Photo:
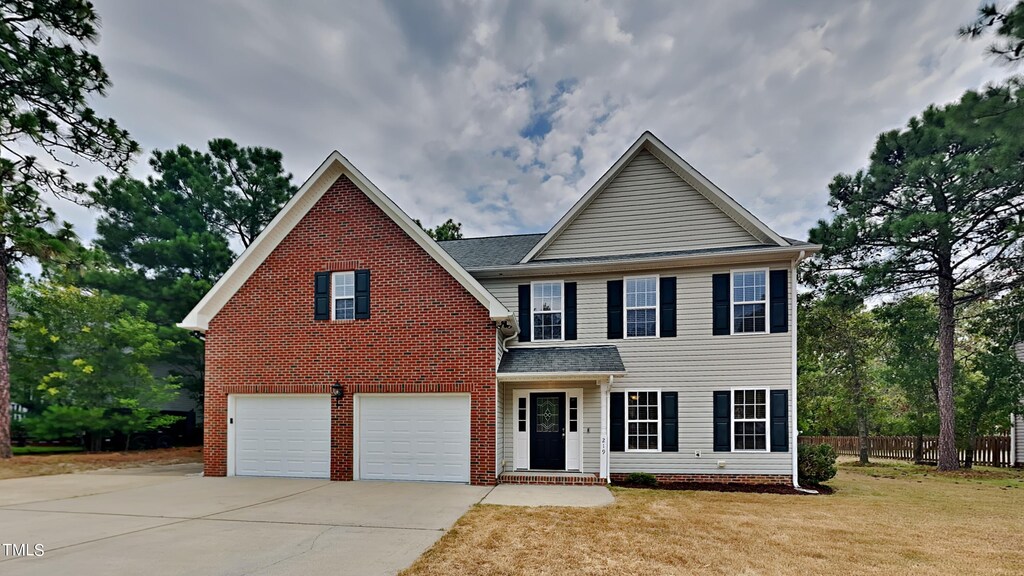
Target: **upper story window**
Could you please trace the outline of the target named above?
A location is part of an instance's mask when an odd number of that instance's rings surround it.
[[[732,330],[734,334],[745,333],[765,333],[767,329],[767,272],[763,270],[756,271],[740,271],[732,273]]]
[[[626,338],[649,337],[656,337],[658,328],[658,276],[634,277],[625,279],[625,313],[626,329],[625,334]]]
[[[532,282],[532,317],[533,341],[554,340],[564,340],[563,301],[564,286],[562,281],[555,282]]]
[[[333,293],[332,299],[333,319],[338,320],[350,320],[355,319],[355,274],[351,271],[346,272],[337,272],[332,275]]]

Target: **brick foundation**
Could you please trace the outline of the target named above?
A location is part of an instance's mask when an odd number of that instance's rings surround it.
[[[760,484],[789,485],[793,482],[791,475],[772,475],[766,474],[762,475],[746,474],[687,474],[653,474],[659,482],[681,482],[739,484]],[[611,473],[610,477],[613,484],[626,482],[627,473]]]
[[[353,395],[360,393],[430,393],[461,392],[471,394],[470,472],[472,484],[495,484],[495,329],[487,310],[350,181],[342,175],[218,313],[206,332],[205,475],[222,477],[227,471],[227,398],[229,394],[327,393],[336,381],[344,386],[344,398],[332,401],[331,480],[352,480]],[[343,271],[368,268],[371,272],[370,319],[349,321],[313,321],[314,273],[324,271]]]

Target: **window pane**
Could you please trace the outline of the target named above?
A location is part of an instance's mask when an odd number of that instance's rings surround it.
[[[350,272],[345,272],[341,273],[336,273],[333,275],[334,287],[334,294],[336,298],[349,297],[354,296],[354,273]]]
[[[560,313],[554,312],[552,313],[535,313],[533,321],[534,323],[534,340],[541,340],[562,339],[562,317]]]
[[[341,299],[335,300],[335,320],[347,320],[354,319],[354,299],[350,298],[346,299]]]

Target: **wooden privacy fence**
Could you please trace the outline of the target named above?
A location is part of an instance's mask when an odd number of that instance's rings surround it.
[[[1011,466],[1010,439],[1009,435],[979,436],[975,442],[974,464],[998,467]],[[914,461],[916,436],[869,436],[869,457]],[[827,444],[832,446],[839,455],[859,456],[859,438],[855,436],[799,436],[800,444]],[[921,463],[936,463],[938,456],[938,436],[926,436],[923,438]],[[959,449],[959,458],[961,463],[965,462],[967,450]]]

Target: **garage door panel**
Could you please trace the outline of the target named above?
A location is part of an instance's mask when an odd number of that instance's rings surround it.
[[[234,396],[235,424],[235,474],[241,476],[274,476],[328,478],[330,467],[330,397],[326,396],[261,395],[261,396]]]
[[[470,401],[468,396],[414,395],[390,395],[386,396],[360,396],[359,449],[360,479],[469,482]]]

